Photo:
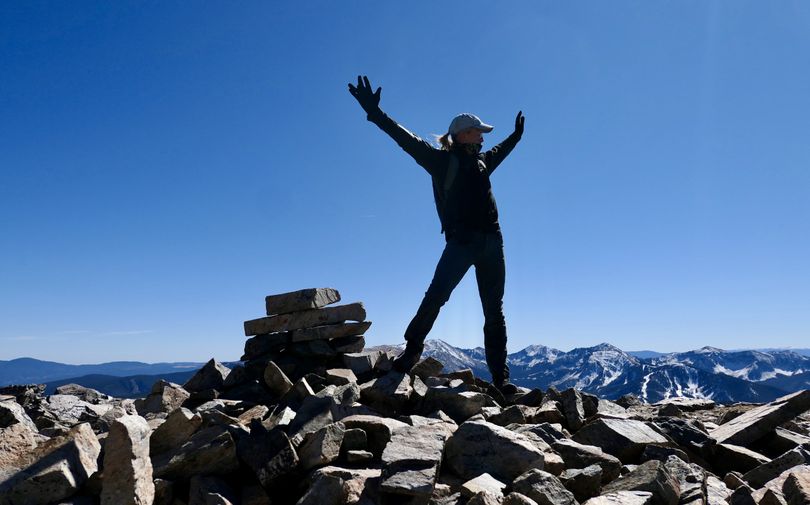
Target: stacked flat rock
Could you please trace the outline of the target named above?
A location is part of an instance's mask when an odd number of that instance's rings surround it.
[[[242,358],[249,375],[254,378],[263,379],[266,375],[267,367],[272,361],[292,382],[311,373],[326,376],[326,370],[343,368],[346,364],[345,354],[352,356],[363,352],[365,345],[364,333],[371,327],[371,322],[366,320],[366,312],[361,302],[342,305],[333,305],[341,300],[339,292],[331,288],[315,288],[268,296],[265,300],[266,317],[245,321],[244,325],[245,335],[250,337],[246,342]]]

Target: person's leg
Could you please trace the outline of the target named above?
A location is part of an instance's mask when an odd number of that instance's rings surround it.
[[[495,385],[500,385],[509,381],[509,369],[506,362],[507,352],[507,337],[505,321],[503,310],[503,301],[505,282],[505,262],[502,237],[499,233],[487,234],[487,242],[482,255],[477,260],[475,264],[477,282],[485,319],[484,329],[486,360]]]
[[[398,371],[408,371],[418,360],[421,355],[425,338],[432,328],[441,308],[449,299],[450,295],[473,263],[474,255],[469,245],[463,245],[454,240],[449,240],[438,263],[432,280],[418,309],[416,314],[405,331],[406,351],[395,360],[394,365]]]

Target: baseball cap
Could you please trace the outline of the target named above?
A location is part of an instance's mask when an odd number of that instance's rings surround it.
[[[491,132],[494,127],[484,123],[475,115],[468,113],[463,113],[456,116],[452,121],[448,130],[449,134],[454,135],[468,128],[476,128],[484,132]]]

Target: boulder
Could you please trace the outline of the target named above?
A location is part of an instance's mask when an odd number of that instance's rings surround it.
[[[502,501],[502,494],[496,494],[489,491],[483,490],[470,497],[469,501],[467,501],[467,505],[501,505]]]
[[[149,455],[151,430],[146,420],[139,416],[126,415],[118,418],[111,424],[109,434],[106,438],[104,456],[104,475],[100,500],[102,505],[139,505],[153,503],[155,495],[151,461]]]
[[[679,503],[683,505],[690,504],[703,504],[709,499],[705,490],[707,475],[706,471],[698,465],[684,462],[681,458],[675,456],[671,456],[664,461],[664,466],[678,483],[680,494]]]
[[[70,383],[60,386],[55,389],[54,393],[60,395],[70,395],[75,396],[84,401],[93,404],[97,404],[109,401],[113,399],[112,397],[93,389],[77,384]]]
[[[744,447],[731,444],[717,444],[715,448],[715,454],[712,460],[714,464],[714,469],[721,475],[732,471],[747,472],[763,464],[770,462],[770,458]]]
[[[503,496],[503,491],[507,486],[487,473],[483,473],[477,477],[462,484],[461,488],[462,496],[471,497],[483,491],[488,492],[496,496]]]
[[[590,499],[582,505],[654,505],[654,498],[652,493],[644,491],[620,491],[607,493]]]
[[[289,337],[291,342],[322,341],[346,337],[362,335],[368,330],[372,323],[368,321],[362,322],[331,324],[296,330],[289,332]]]
[[[178,408],[190,397],[190,393],[181,386],[164,380],[159,380],[153,386],[147,398],[135,400],[135,405],[138,414],[143,416],[152,413],[168,413]]]
[[[592,465],[582,469],[570,469],[566,470],[560,474],[559,479],[568,490],[572,492],[576,499],[581,502],[600,494],[602,477],[602,471],[600,465]]]
[[[391,438],[393,433],[401,429],[409,427],[409,425],[394,419],[368,415],[353,415],[344,418],[341,420],[347,429],[361,429],[366,433],[368,450],[374,454],[375,458],[381,458],[384,450]]]
[[[440,409],[453,419],[456,423],[460,423],[479,413],[487,403],[487,398],[484,394],[472,391],[467,391],[460,388],[438,387],[429,387],[424,399],[423,408],[424,412],[433,412]]]
[[[628,474],[608,484],[603,488],[603,492],[607,493],[621,491],[647,491],[653,494],[653,504],[668,505],[677,505],[680,495],[680,488],[677,481],[662,462],[653,460],[641,464]]]
[[[330,288],[311,288],[285,293],[270,295],[265,297],[266,315],[284,314],[294,312],[320,308],[340,301],[340,294],[336,289]]]
[[[231,505],[238,503],[235,491],[221,478],[214,476],[195,475],[190,479],[189,486],[189,500],[188,505]]]
[[[215,359],[211,359],[186,382],[182,387],[189,392],[197,392],[209,389],[214,389],[219,390],[223,389],[224,381],[230,372],[229,368],[216,361]]]
[[[154,477],[171,479],[178,478],[187,479],[196,474],[223,475],[236,471],[239,466],[236,455],[236,445],[230,433],[224,427],[214,426],[197,432],[180,447],[176,450],[156,455],[152,459]]]
[[[14,399],[10,398],[8,400],[0,401],[0,428],[7,428],[15,424],[19,424],[31,431],[37,432],[38,430],[34,422],[27,414],[21,405],[19,405]]]
[[[801,471],[790,472],[782,487],[783,493],[788,505],[810,505],[810,469],[805,469]]]
[[[526,496],[532,499],[540,505],[579,505],[573,494],[567,489],[563,485],[558,478],[542,470],[533,468],[518,476],[514,481],[512,485],[513,490]]]
[[[343,354],[342,358],[345,366],[350,369],[358,377],[363,377],[372,371],[377,363],[383,355],[382,351],[364,351],[366,352],[350,353]]]
[[[545,455],[524,436],[482,420],[471,420],[460,425],[445,445],[445,461],[451,471],[462,478],[471,479],[483,473],[489,473],[494,477],[505,482],[510,482],[530,468],[542,469]]]
[[[365,321],[366,313],[362,303],[354,303],[345,305],[312,309],[260,318],[244,322],[245,336],[247,336],[294,330],[337,323],[345,321]]]
[[[428,377],[434,377],[440,375],[444,365],[439,361],[432,357],[426,357],[418,362],[411,370],[410,373],[424,379]]]
[[[4,504],[13,505],[57,503],[75,494],[98,469],[98,459],[101,449],[99,442],[88,423],[82,423],[73,427],[63,436],[56,437],[41,444],[32,452],[20,455],[18,471],[6,476],[4,480],[0,480],[0,496],[5,500]]]
[[[280,397],[284,395],[292,388],[293,384],[280,368],[273,361],[269,361],[266,366],[263,374],[264,382],[270,392],[278,397]]]
[[[300,461],[296,451],[286,433],[277,428],[268,432],[256,426],[249,434],[241,433],[237,438],[237,448],[239,459],[247,465],[254,473],[256,477],[265,489],[271,489],[283,479],[297,470]]]
[[[599,465],[602,471],[602,483],[605,484],[615,479],[619,476],[622,465],[619,459],[611,455],[606,453],[600,448],[596,446],[581,444],[569,439],[564,438],[555,441],[551,444],[552,448],[561,456],[565,463],[566,468],[585,468],[594,464]]]
[[[604,451],[617,457],[624,463],[633,463],[637,461],[647,444],[667,444],[669,440],[643,422],[629,419],[598,419],[582,427],[572,438],[578,442],[599,447]]]
[[[363,403],[368,406],[387,416],[394,416],[402,411],[412,392],[412,388],[410,384],[410,375],[396,372],[391,372],[381,377],[360,385],[360,398]]]
[[[727,443],[746,446],[756,441],[775,429],[779,425],[810,409],[810,390],[804,390],[780,398],[770,403],[754,408],[723,424],[709,433],[719,443]]]
[[[784,471],[796,466],[810,463],[810,451],[800,446],[772,460],[762,464],[744,474],[743,478],[753,489],[757,489],[763,486],[767,482],[777,477]]]
[[[337,459],[340,453],[345,431],[345,427],[342,423],[338,422],[326,426],[305,436],[297,451],[302,470],[308,470],[318,466],[323,466],[329,464]]]
[[[326,369],[326,379],[329,384],[339,386],[355,382],[356,384],[357,379],[354,373],[351,369],[343,368]]]
[[[581,395],[576,389],[570,388],[560,393],[560,403],[562,407],[562,412],[565,417],[568,428],[573,431],[579,430],[582,426],[586,417]]]
[[[401,428],[394,431],[382,454],[381,490],[387,494],[414,496],[421,499],[427,499],[432,495],[442,457],[445,442],[450,435],[450,431],[446,423],[438,422],[434,424]]]
[[[155,429],[151,435],[150,440],[150,454],[155,455],[180,447],[199,429],[202,423],[202,416],[197,413],[193,413],[188,409],[181,407],[171,412],[162,424]]]

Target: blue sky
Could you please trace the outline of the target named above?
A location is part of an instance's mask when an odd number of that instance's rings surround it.
[[[373,324],[366,337],[370,345],[399,342],[426,289],[444,245],[427,174],[369,121],[346,89],[361,72],[383,88],[381,107],[422,138],[445,132],[454,114],[471,111],[496,128],[484,138],[489,147],[511,133],[518,109],[527,117],[522,142],[491,177],[504,235],[507,266],[505,305],[511,352],[536,342],[565,350],[606,341],[626,349],[683,350],[709,345],[726,348],[807,346],[810,327],[810,143],[810,3],[794,2],[483,2],[84,2],[5,2],[0,13],[0,359],[28,356],[78,364],[125,359],[148,361],[238,359],[243,346],[242,321],[262,316],[264,295],[320,286],[339,288],[345,302],[363,301]],[[472,270],[452,295],[430,335],[463,347],[481,346],[483,318]]]

